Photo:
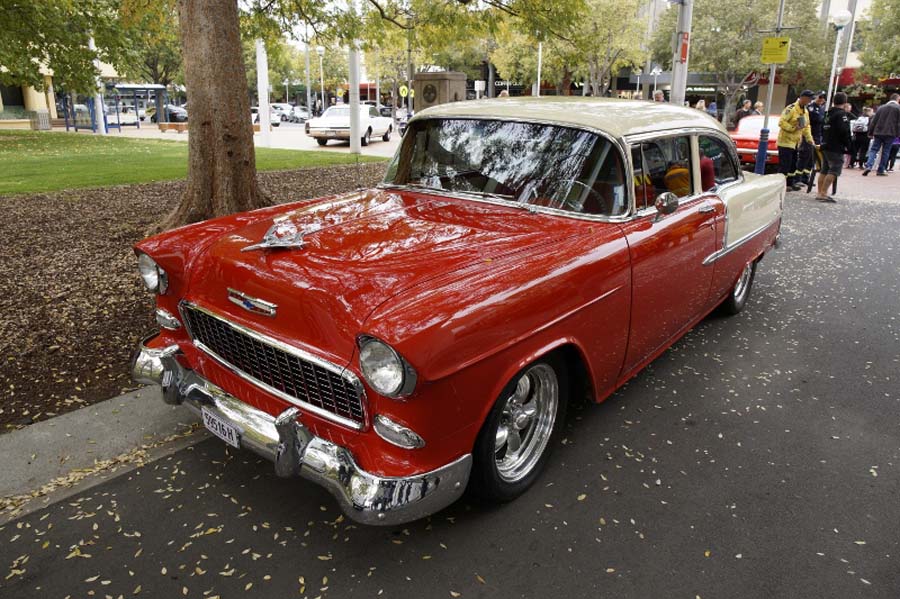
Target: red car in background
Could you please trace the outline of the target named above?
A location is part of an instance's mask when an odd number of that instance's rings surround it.
[[[742,166],[755,165],[761,130],[763,128],[764,116],[760,115],[746,116],[740,120],[737,128],[729,133],[735,143]],[[769,120],[770,136],[768,140],[767,158],[766,162],[767,170],[774,170],[778,163],[777,139],[779,115],[770,115]]]

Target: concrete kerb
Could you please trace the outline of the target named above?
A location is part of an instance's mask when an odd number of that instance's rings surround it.
[[[4,468],[0,483],[0,524],[7,522],[92,487],[115,475],[119,475],[203,440],[208,436],[191,411],[163,403],[158,386],[143,388],[0,436],[0,453],[3,457]]]

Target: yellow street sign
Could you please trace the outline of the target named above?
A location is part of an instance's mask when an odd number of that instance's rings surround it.
[[[401,97],[405,98],[409,94],[409,90],[406,85],[401,85],[399,89],[399,93]]]
[[[413,88],[409,93],[410,97],[413,98],[415,97],[415,92]]]
[[[762,64],[783,64],[789,61],[790,47],[791,39],[788,37],[769,37],[763,39],[763,45],[761,57]]]

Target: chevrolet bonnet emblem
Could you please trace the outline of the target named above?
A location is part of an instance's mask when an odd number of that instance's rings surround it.
[[[277,309],[277,305],[258,298],[251,297],[240,291],[228,287],[228,299],[233,303],[251,312],[271,317],[275,317]]]

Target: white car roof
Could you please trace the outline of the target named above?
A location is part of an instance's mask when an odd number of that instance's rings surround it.
[[[604,98],[562,96],[558,97],[523,97],[490,99],[449,103],[429,108],[417,113],[413,120],[432,117],[453,118],[493,118],[564,125],[600,130],[616,138],[673,129],[700,127],[714,129],[727,134],[727,130],[710,115],[692,108],[681,107],[670,104],[636,100],[624,100]]]

